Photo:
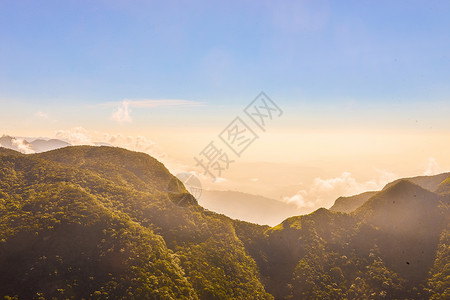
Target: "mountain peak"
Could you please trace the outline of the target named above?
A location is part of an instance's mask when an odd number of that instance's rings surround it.
[[[449,172],[445,173],[443,173],[435,175],[429,176],[420,176],[405,178],[399,179],[389,183],[382,189],[385,190],[394,185],[400,181],[405,180],[407,180],[420,186],[426,189],[431,191],[435,191],[439,184],[448,177],[450,176]]]
[[[395,182],[386,189],[379,192],[373,196],[364,204],[360,208],[355,211],[356,214],[360,214],[369,210],[375,210],[388,207],[406,209],[414,205],[425,206],[429,205],[434,206],[439,202],[439,197],[434,193],[414,183],[407,179],[402,179]]]

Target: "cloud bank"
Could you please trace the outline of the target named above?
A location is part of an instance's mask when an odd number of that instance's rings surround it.
[[[430,157],[429,159],[428,157],[428,162],[426,168],[424,172],[424,175],[430,176],[431,175],[435,175],[440,173],[443,171],[439,166],[435,158],[434,157]]]
[[[35,151],[31,149],[29,144],[22,138],[13,138],[11,141],[12,145],[19,151],[25,154],[30,154],[35,153]]]
[[[158,159],[162,159],[167,157],[166,153],[154,142],[140,135],[136,136],[120,134],[112,134],[104,132],[94,131],[89,131],[82,127],[76,127],[66,130],[60,130],[55,133],[56,137],[66,141],[73,145],[108,145],[125,148],[130,150],[142,152],[146,153]]]

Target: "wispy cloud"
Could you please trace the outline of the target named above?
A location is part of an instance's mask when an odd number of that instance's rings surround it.
[[[130,117],[131,110],[129,107],[129,103],[126,101],[124,101],[118,105],[117,109],[113,112],[110,119],[120,123],[131,122],[132,120],[131,115]]]
[[[19,151],[25,154],[30,154],[35,153],[35,151],[31,149],[29,144],[22,138],[13,138],[11,141],[12,145]]]
[[[132,122],[131,112],[131,108],[145,108],[168,107],[181,107],[196,106],[200,106],[203,104],[200,102],[192,101],[188,100],[174,99],[126,99],[121,102],[113,102],[101,104],[103,106],[115,106],[116,108],[113,112],[111,116],[111,120],[121,123],[126,123]]]
[[[216,183],[223,183],[229,181],[225,178],[221,177],[216,177],[213,182]]]
[[[430,157],[429,159],[428,157],[428,162],[426,168],[424,172],[424,175],[428,175],[427,176],[439,174],[442,170],[439,166],[435,158],[434,157]]]
[[[37,118],[41,120],[45,120],[49,118],[49,117],[48,113],[42,111],[38,111],[33,115]]]

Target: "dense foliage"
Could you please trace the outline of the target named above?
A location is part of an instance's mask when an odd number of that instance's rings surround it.
[[[289,218],[274,228],[239,221],[202,209],[181,184],[172,185],[176,180],[161,163],[147,155],[117,148],[84,146],[66,148],[39,154],[26,155],[0,148],[0,297],[26,299],[249,299],[357,298],[361,299],[392,298],[422,298],[445,299],[449,297],[449,236],[448,197],[446,193],[434,193],[408,181],[400,181],[375,194],[353,213],[349,214],[320,209],[309,215]],[[443,183],[438,189],[442,190],[448,183]]]
[[[243,299],[270,299],[259,279],[255,262],[246,252],[241,242],[236,236],[230,219],[206,212],[193,201],[191,206],[178,206],[169,199],[166,191],[168,182],[174,178],[163,165],[147,155],[116,148],[100,147],[72,147],[35,155],[20,155],[14,152],[1,150],[0,165],[0,296],[17,296],[21,299],[82,298],[178,299],[182,298],[221,299],[232,297]],[[190,196],[181,184],[179,195]]]

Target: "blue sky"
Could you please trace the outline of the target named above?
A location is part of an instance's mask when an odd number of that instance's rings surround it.
[[[186,99],[214,105],[242,105],[262,90],[287,105],[293,103],[379,103],[383,104],[440,101],[448,101],[450,94],[450,2],[443,1],[14,1],[2,0],[0,4],[0,99],[4,100],[50,104],[104,103],[132,99]]]
[[[216,189],[233,189],[278,198],[305,198],[311,210],[329,204],[334,198],[381,187],[390,180],[403,176],[428,175],[450,170],[450,121],[450,1],[429,0],[425,1],[343,1],[136,1],[114,0],[34,1],[0,0],[0,132],[16,136],[41,136],[61,138],[75,144],[93,144],[98,141],[147,153],[163,161],[172,172],[185,171],[199,172],[193,159],[263,89],[285,112],[239,160]],[[313,183],[323,183],[324,190],[319,189]]]

